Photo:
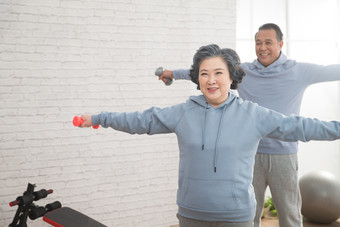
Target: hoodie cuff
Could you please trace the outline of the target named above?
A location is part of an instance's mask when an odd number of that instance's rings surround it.
[[[92,125],[100,125],[100,118],[101,114],[97,114],[99,115],[92,115],[91,119],[92,123]]]

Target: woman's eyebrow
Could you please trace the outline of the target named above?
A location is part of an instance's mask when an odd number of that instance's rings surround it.
[[[214,71],[222,70],[226,70],[223,68],[218,68],[214,69]],[[207,71],[209,70],[206,69],[202,69],[198,72]]]

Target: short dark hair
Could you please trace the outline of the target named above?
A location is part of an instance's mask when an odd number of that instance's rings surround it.
[[[259,27],[258,31],[263,30],[269,30],[273,29],[276,33],[276,35],[278,42],[281,42],[283,39],[283,34],[279,26],[273,23],[267,23],[265,24],[264,24]],[[255,34],[255,38],[256,40],[256,36],[258,32]]]
[[[225,48],[221,49],[218,45],[214,44],[203,46],[199,48],[193,58],[193,65],[191,66],[190,73],[191,80],[197,85],[197,89],[200,90],[199,81],[199,68],[202,61],[208,58],[216,57],[220,57],[224,60],[228,67],[229,73],[232,80],[233,81],[230,87],[232,89],[237,89],[239,84],[242,80],[245,75],[244,70],[240,66],[240,59],[237,53],[233,50],[229,48]]]

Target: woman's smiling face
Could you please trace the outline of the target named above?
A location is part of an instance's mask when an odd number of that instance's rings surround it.
[[[223,103],[227,100],[232,82],[233,82],[230,76],[228,66],[221,57],[212,57],[202,61],[199,68],[199,83],[200,89],[203,94],[206,98],[208,102],[211,106],[216,107]]]

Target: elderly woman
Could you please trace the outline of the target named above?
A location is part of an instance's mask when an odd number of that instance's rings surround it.
[[[230,92],[230,88],[235,90],[245,74],[239,65],[240,61],[236,52],[230,49],[221,49],[215,44],[201,47],[194,56],[190,74],[192,81],[197,84],[203,95],[191,97],[184,103],[165,108],[151,108],[142,112],[124,113],[106,112],[96,115],[83,115],[84,122],[80,127],[88,127],[99,124],[103,126],[130,133],[145,134],[175,133],[177,135],[180,157],[177,202],[180,227],[231,227],[252,227],[256,204],[252,183],[254,159],[259,141],[265,136],[287,141],[331,140],[340,139],[340,122],[327,122],[295,116],[286,116],[248,101],[244,101]]]

